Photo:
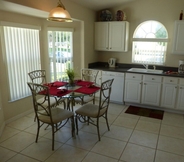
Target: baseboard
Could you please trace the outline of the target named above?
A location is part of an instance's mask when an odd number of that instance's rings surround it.
[[[31,110],[29,110],[25,112],[14,117],[5,121],[5,125],[6,124],[10,123],[16,120],[29,114],[33,112],[32,108]]]

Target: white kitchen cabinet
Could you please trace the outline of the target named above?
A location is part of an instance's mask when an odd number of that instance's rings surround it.
[[[162,78],[161,76],[149,75],[143,75],[143,80],[142,93],[142,97],[141,104],[143,104],[159,106],[160,102],[161,87],[162,83]]]
[[[121,21],[123,22],[95,22],[95,50],[104,51],[111,51],[124,52],[128,51],[128,47],[129,29],[129,22],[125,21]]]
[[[170,77],[164,77],[163,80],[162,96],[161,99],[161,107],[169,108],[174,109],[175,107],[176,99],[178,82],[178,78]]]
[[[184,79],[179,79],[178,93],[177,102],[177,109],[182,110],[184,110]]]
[[[180,54],[184,55],[184,44],[183,46],[184,38],[184,20],[177,20],[179,21],[175,21],[174,32],[173,40],[172,45],[172,53],[175,54]]]
[[[125,102],[140,103],[141,99],[141,95],[142,81],[142,76],[141,74],[127,73],[126,72],[125,81],[124,100]]]

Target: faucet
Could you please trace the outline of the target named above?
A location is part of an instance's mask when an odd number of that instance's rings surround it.
[[[156,66],[154,65],[153,64],[153,69],[156,70]]]
[[[148,64],[143,64],[143,65],[147,70],[149,65]]]

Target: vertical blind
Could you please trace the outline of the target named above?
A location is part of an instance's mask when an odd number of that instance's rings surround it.
[[[3,26],[4,41],[6,58],[9,85],[10,97],[10,99],[8,100],[12,101],[20,99],[30,95],[30,91],[27,85],[27,82],[30,81],[28,77],[28,72],[35,70],[41,69],[40,60],[40,51],[39,34],[39,30],[36,29],[20,28],[15,27]]]

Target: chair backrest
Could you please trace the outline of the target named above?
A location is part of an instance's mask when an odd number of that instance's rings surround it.
[[[33,83],[42,84],[47,83],[46,78],[46,71],[44,70],[37,70],[33,71],[28,73],[28,74],[32,82]]]
[[[100,97],[99,102],[99,116],[100,114],[104,115],[102,114],[107,111],[109,106],[111,92],[112,84],[114,80],[115,79],[110,79],[108,80],[107,80],[101,83]]]
[[[81,72],[81,76],[82,80],[91,81],[96,83],[97,76],[99,72],[99,70],[87,69],[82,69]]]
[[[34,109],[36,116],[37,120],[39,119],[39,115],[46,116],[44,117],[49,119],[48,120],[52,122],[51,108],[50,101],[49,88],[46,86],[40,84],[32,83],[28,82],[30,83],[27,83],[31,91],[32,95]],[[40,98],[43,98],[42,102],[39,101]]]

